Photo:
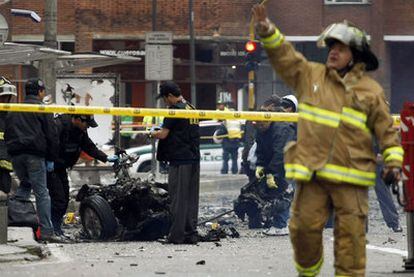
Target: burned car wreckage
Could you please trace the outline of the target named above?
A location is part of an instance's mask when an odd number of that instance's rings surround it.
[[[76,201],[80,202],[79,212],[81,220],[83,235],[86,239],[97,240],[124,240],[150,241],[159,239],[167,235],[171,224],[171,215],[169,211],[169,203],[168,184],[155,182],[154,180],[143,180],[139,178],[134,178],[129,175],[128,169],[139,157],[127,154],[122,150],[116,150],[119,160],[113,166],[116,180],[114,184],[106,185],[99,184],[91,185],[84,184],[76,195]],[[230,210],[212,218],[205,220],[197,225],[201,226],[209,221],[233,212],[244,221],[247,215],[249,228],[260,228],[270,226],[273,215],[289,206],[292,193],[286,193],[276,197],[274,192],[268,189],[265,182],[259,181],[254,181],[241,188],[241,193],[234,203],[234,210]],[[239,234],[233,226],[207,230],[206,234],[200,236],[199,241],[216,241],[226,237],[239,238]]]
[[[76,201],[80,202],[79,212],[84,232],[87,238],[95,240],[120,239],[121,240],[155,240],[168,234],[170,226],[171,218],[168,207],[169,197],[167,190],[167,185],[148,180],[143,180],[130,177],[127,169],[139,158],[136,156],[128,156],[124,150],[117,150],[116,153],[119,157],[118,161],[114,163],[113,167],[116,179],[116,183],[106,186],[98,184],[93,186],[83,185],[76,196]]]

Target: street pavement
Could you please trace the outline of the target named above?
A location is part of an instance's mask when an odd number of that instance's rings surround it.
[[[139,276],[156,276],[160,275],[173,276],[296,276],[292,260],[293,253],[288,236],[278,237],[267,237],[262,234],[262,230],[249,230],[244,222],[238,221],[237,228],[242,237],[238,238],[225,238],[218,242],[208,242],[195,245],[166,245],[156,242],[103,242],[68,244],[55,244],[41,245],[33,241],[31,229],[9,228],[9,244],[0,246],[0,276]],[[370,204],[369,229],[367,237],[367,276],[411,276],[407,274],[397,274],[392,271],[402,270],[403,258],[407,251],[405,216],[401,213],[401,222],[404,229],[404,233],[393,233],[385,226],[376,200],[375,193],[370,191]],[[202,175],[200,202],[200,216],[205,216],[208,212],[220,212],[232,208],[232,201],[237,197],[240,187],[247,182],[242,175],[215,175]],[[334,276],[333,265],[333,235],[331,229],[327,229],[324,234],[325,262],[320,276]],[[40,247],[42,251],[23,251],[29,244]],[[18,259],[6,259],[16,254],[27,255]],[[231,214],[223,219],[231,218]]]

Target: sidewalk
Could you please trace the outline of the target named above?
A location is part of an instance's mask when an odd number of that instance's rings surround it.
[[[8,244],[0,244],[0,263],[15,262],[24,261],[28,262],[33,261],[37,261],[50,255],[48,248],[45,244],[41,244],[36,242],[33,237],[33,233],[31,228],[23,227],[8,227]]]

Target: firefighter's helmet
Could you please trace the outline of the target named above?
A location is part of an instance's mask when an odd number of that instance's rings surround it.
[[[4,95],[17,96],[16,89],[16,88],[9,80],[2,76],[0,76],[0,96]]]
[[[365,63],[367,71],[372,71],[378,69],[378,60],[374,53],[371,51],[367,35],[363,30],[359,28],[347,21],[342,21],[344,22],[334,23],[328,26],[321,34],[318,39],[317,43],[318,47],[331,47],[335,41],[339,41],[347,45],[353,50],[353,55],[357,54],[361,62]]]

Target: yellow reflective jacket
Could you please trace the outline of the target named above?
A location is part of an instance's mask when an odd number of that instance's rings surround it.
[[[299,112],[297,142],[286,146],[285,160],[286,178],[307,181],[311,179],[314,174],[318,177],[334,181],[366,186],[375,185],[375,168],[376,164],[373,146],[373,135],[377,138],[385,163],[390,166],[401,167],[403,156],[403,152],[396,132],[393,128],[393,121],[381,86],[365,74],[364,64],[357,64],[342,79],[335,70],[328,69],[324,64],[309,62],[288,42],[284,40],[284,37],[276,28],[272,35],[262,38],[263,45],[267,52],[270,62],[277,73],[286,83],[295,90],[299,103]]]

